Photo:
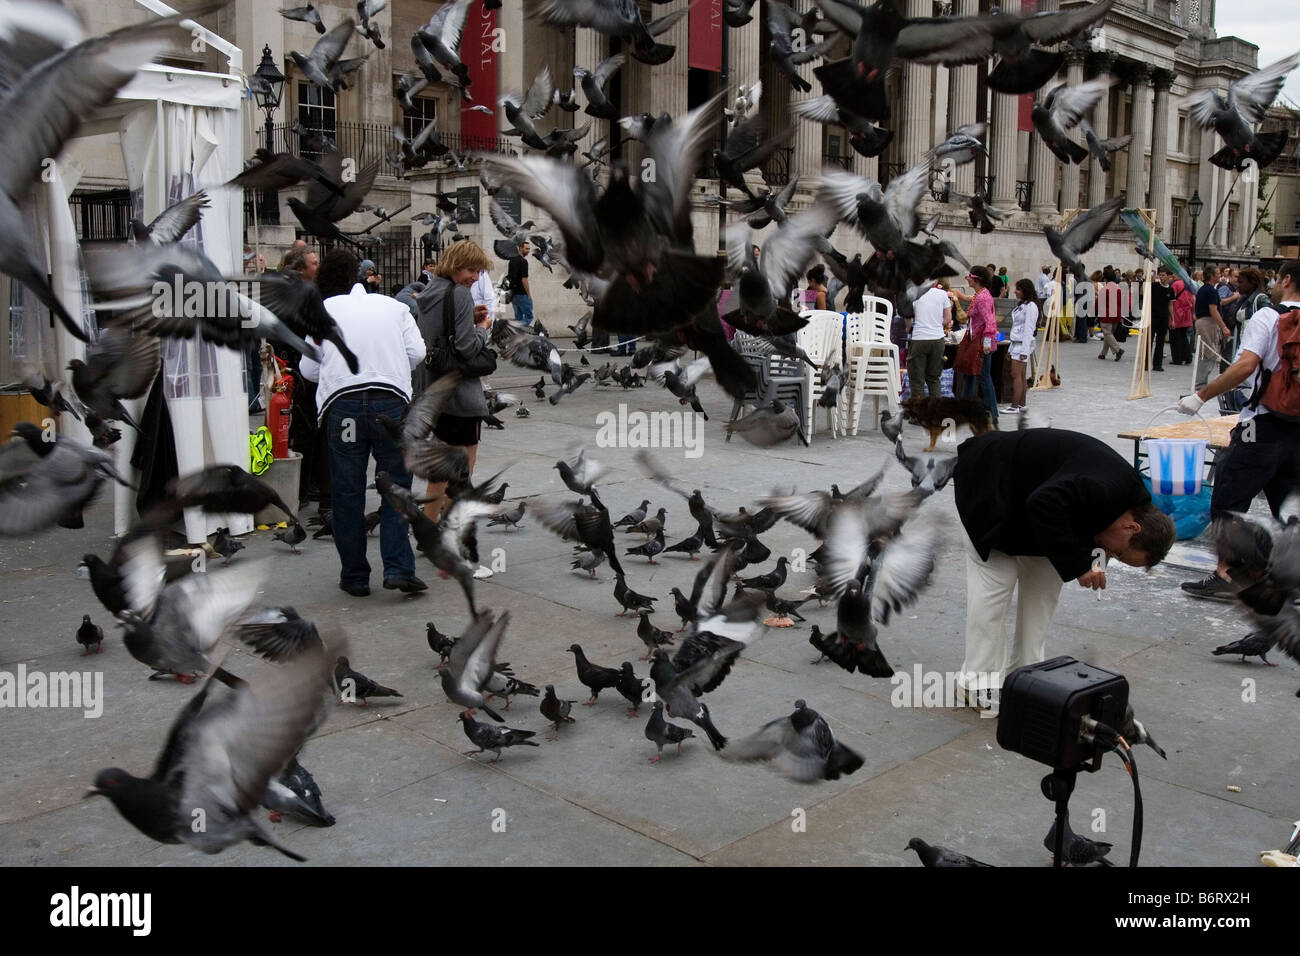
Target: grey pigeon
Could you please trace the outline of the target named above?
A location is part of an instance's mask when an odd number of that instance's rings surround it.
[[[404,697],[401,693],[391,688],[382,685],[350,667],[349,659],[345,656],[338,656],[332,677],[332,685],[341,698],[350,702],[360,702],[363,707],[368,706],[368,699],[372,697]]]
[[[797,412],[779,399],[775,399],[768,404],[760,407],[742,418],[728,422],[726,426],[727,435],[738,434],[749,443],[758,447],[769,447],[787,441],[797,434],[808,445],[808,440],[804,434]]]
[[[656,744],[657,752],[650,762],[659,763],[662,757],[662,749],[665,744],[676,744],[680,755],[683,741],[696,737],[691,729],[668,723],[664,716],[664,702],[656,701],[645,729],[646,738]]]
[[[1185,100],[1189,104],[1188,115],[1202,129],[1214,128],[1226,145],[1208,158],[1211,163],[1224,169],[1240,170],[1245,168],[1247,160],[1253,160],[1261,170],[1272,163],[1280,154],[1288,139],[1287,130],[1254,133],[1253,126],[1260,123],[1290,74],[1300,63],[1300,53],[1296,53],[1231,83],[1226,97],[1216,90],[1204,90],[1192,94]]]
[[[318,12],[313,4],[309,3],[303,6],[280,11],[280,15],[286,19],[307,23],[313,26],[318,34],[323,34],[327,31]]]
[[[959,852],[940,846],[928,844],[919,838],[910,838],[906,849],[915,850],[924,867],[986,867],[991,866]]]
[[[1120,195],[1090,209],[1073,219],[1063,235],[1051,226],[1044,226],[1044,232],[1054,258],[1061,260],[1064,266],[1072,271],[1079,281],[1087,281],[1088,273],[1080,257],[1095,245],[1126,203],[1126,196]]]
[[[504,722],[503,718],[487,706],[484,691],[492,675],[496,654],[510,619],[509,611],[503,613],[499,619],[494,620],[492,612],[484,611],[476,616],[464,633],[456,640],[446,667],[440,673],[441,686],[448,699],[470,710],[481,709],[497,722]]]
[[[504,727],[478,722],[466,712],[458,716],[466,735],[478,749],[464,752],[467,756],[492,751],[496,757],[490,762],[495,763],[501,759],[501,750],[513,746],[541,746],[528,738],[535,736],[535,732]]]
[[[102,651],[103,632],[102,628],[91,621],[90,615],[83,615],[82,622],[76,633],[76,640],[84,648],[83,657],[93,650],[96,654]]]
[[[646,646],[648,652],[640,660],[649,660],[651,654],[656,648],[671,645],[674,637],[668,632],[658,629],[650,620],[651,611],[642,609],[639,613],[639,621],[637,629],[638,636]]]
[[[1276,635],[1260,632],[1253,632],[1238,640],[1218,647],[1211,651],[1213,655],[1218,656],[1227,654],[1240,655],[1240,662],[1245,662],[1247,657],[1258,656],[1267,666],[1277,666],[1267,660],[1267,652],[1273,648],[1276,642]]]
[[[862,757],[836,740],[824,718],[806,705],[804,700],[796,700],[794,713],[765,724],[759,731],[745,738],[733,739],[721,754],[725,760],[748,761],[769,761],[775,769],[791,779],[801,782],[814,782],[820,780],[834,780],[854,772],[864,764]]]
[[[559,699],[555,693],[554,685],[547,685],[539,707],[541,714],[552,723],[552,734],[549,739],[554,740],[558,739],[559,726],[563,723],[575,722],[575,718],[569,715],[574,701]]]
[[[258,828],[249,815],[262,802],[272,777],[288,765],[319,721],[323,700],[320,690],[328,672],[327,655],[316,651],[263,671],[255,684],[232,679],[233,693],[218,700],[213,693],[214,681],[209,679],[189,701],[173,723],[165,745],[151,775],[142,779],[116,767],[98,772],[91,794],[106,796],[126,820],[151,839],[164,843],[187,843],[211,855],[247,840],[258,846],[269,846],[297,861],[305,858],[275,843]],[[201,811],[204,826],[194,826]]]
[[[283,815],[289,815],[312,826],[329,827],[335,824],[335,818],[324,809],[319,786],[313,777],[294,757],[284,769],[270,779],[260,805],[270,811],[269,820],[278,823]]]
[[[1114,865],[1104,858],[1112,848],[1112,844],[1093,840],[1075,833],[1070,827],[1068,817],[1065,818],[1065,838],[1062,852],[1064,865],[1083,866],[1094,863],[1106,866]],[[1055,858],[1057,834],[1055,821],[1043,841],[1044,846]]]
[[[301,554],[297,546],[306,539],[306,533],[301,524],[294,522],[291,527],[276,531],[272,539],[280,541],[289,545],[293,554]]]
[[[295,50],[289,51],[289,55],[301,71],[305,79],[316,86],[337,92],[342,78],[332,74],[351,38],[355,30],[355,21],[350,18],[345,18],[338,25],[320,37],[310,52],[306,54]]]
[[[611,121],[619,119],[619,109],[608,100],[605,94],[605,88],[610,79],[626,63],[626,55],[619,53],[611,56],[603,61],[592,71],[579,67],[574,67],[573,74],[579,81],[587,101],[584,112],[594,117]]]

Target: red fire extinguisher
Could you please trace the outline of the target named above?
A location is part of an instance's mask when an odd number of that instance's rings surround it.
[[[290,457],[289,442],[291,419],[292,396],[294,385],[294,377],[281,369],[280,375],[271,387],[267,417],[267,424],[272,434],[272,452],[275,459],[286,459]]]

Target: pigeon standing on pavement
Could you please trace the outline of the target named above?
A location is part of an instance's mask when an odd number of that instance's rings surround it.
[[[635,675],[631,662],[624,661],[621,665],[618,681],[614,687],[631,704],[626,715],[630,718],[638,715],[641,703],[645,702],[645,688],[648,681]]]
[[[282,815],[289,815],[312,826],[329,827],[335,824],[335,818],[324,809],[319,786],[313,777],[294,757],[282,771],[270,779],[261,803],[261,807],[270,811],[269,818],[271,822],[280,822]]]
[[[545,694],[540,703],[539,708],[542,715],[548,720],[552,722],[552,733],[549,740],[557,740],[560,723],[576,722],[570,713],[574,701],[559,699],[555,693],[554,685],[546,685]]]
[[[651,565],[658,565],[654,558],[665,549],[665,539],[662,527],[654,533],[654,537],[641,546],[627,549],[626,553],[630,555],[645,556]]]
[[[84,648],[82,657],[88,655],[93,649],[96,654],[102,651],[103,629],[91,621],[90,615],[83,615],[82,622],[76,633],[76,640]]]
[[[539,747],[538,743],[529,739],[534,736],[536,732],[509,728],[475,721],[468,713],[461,713],[458,718],[466,735],[478,749],[464,752],[467,756],[492,751],[496,757],[490,762],[495,763],[501,759],[501,749],[519,745]]]
[[[1065,818],[1065,838],[1063,851],[1064,865],[1083,866],[1093,863],[1098,863],[1104,866],[1112,866],[1112,863],[1104,858],[1111,850],[1112,844],[1093,840],[1075,833],[1070,827],[1068,817]],[[1055,821],[1043,841],[1044,847],[1055,856],[1057,833]]]
[[[1247,657],[1258,657],[1269,666],[1277,666],[1267,660],[1267,652],[1273,648],[1276,642],[1276,636],[1263,632],[1254,632],[1238,640],[1215,648],[1211,654],[1218,656],[1227,654],[1240,655],[1240,662],[1244,663]]]
[[[274,540],[280,541],[289,545],[293,554],[301,554],[297,546],[306,539],[306,533],[301,524],[295,522],[291,527],[276,531],[273,536]]]
[[[579,681],[590,690],[591,695],[584,705],[593,706],[597,703],[600,690],[618,686],[619,671],[603,666],[592,664],[586,657],[581,646],[575,643],[569,646],[568,650],[574,655]]]
[[[221,527],[216,530],[212,543],[212,548],[215,553],[222,557],[224,565],[228,566],[234,554],[245,548],[244,544],[231,537],[227,527]]]
[[[614,596],[623,609],[616,616],[624,616],[628,610],[635,610],[648,609],[652,611],[655,598],[642,595],[627,587],[623,573],[617,573],[616,578],[616,583],[614,591]]]
[[[365,707],[370,697],[403,697],[401,693],[378,683],[350,667],[349,659],[345,656],[338,656],[333,674],[333,685],[341,700],[352,703],[359,702]]]
[[[639,621],[637,629],[638,636],[646,646],[648,652],[640,660],[649,660],[651,654],[656,648],[671,645],[674,639],[673,635],[656,627],[650,620],[650,611],[642,610],[639,614]]]
[[[664,716],[664,705],[662,701],[656,701],[645,729],[646,738],[656,744],[657,752],[650,762],[659,763],[662,757],[662,749],[665,744],[676,744],[680,755],[682,743],[687,739],[694,738],[696,734],[690,729],[668,723]]]

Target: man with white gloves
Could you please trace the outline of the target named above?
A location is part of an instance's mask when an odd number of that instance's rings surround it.
[[[1248,381],[1252,395],[1239,414],[1239,423],[1232,431],[1229,447],[1217,456],[1210,517],[1215,520],[1229,512],[1247,512],[1255,496],[1263,491],[1274,516],[1288,494],[1300,488],[1300,259],[1283,263],[1270,296],[1274,305],[1256,310],[1243,329],[1239,356],[1222,374],[1179,402],[1178,410],[1187,415],[1197,414],[1205,402]],[[1182,583],[1183,590],[1195,596],[1228,601],[1235,597],[1221,569],[1202,580]]]

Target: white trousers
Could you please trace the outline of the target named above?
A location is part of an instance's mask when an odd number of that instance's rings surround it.
[[[1063,583],[1050,561],[1044,557],[1014,557],[993,549],[987,561],[983,561],[967,535],[962,534],[967,550],[966,656],[958,684],[970,691],[1000,690],[1001,682],[1011,670],[1045,660],[1045,643]],[[1006,637],[1005,621],[1013,593],[1019,587],[1014,637],[1010,640]]]

